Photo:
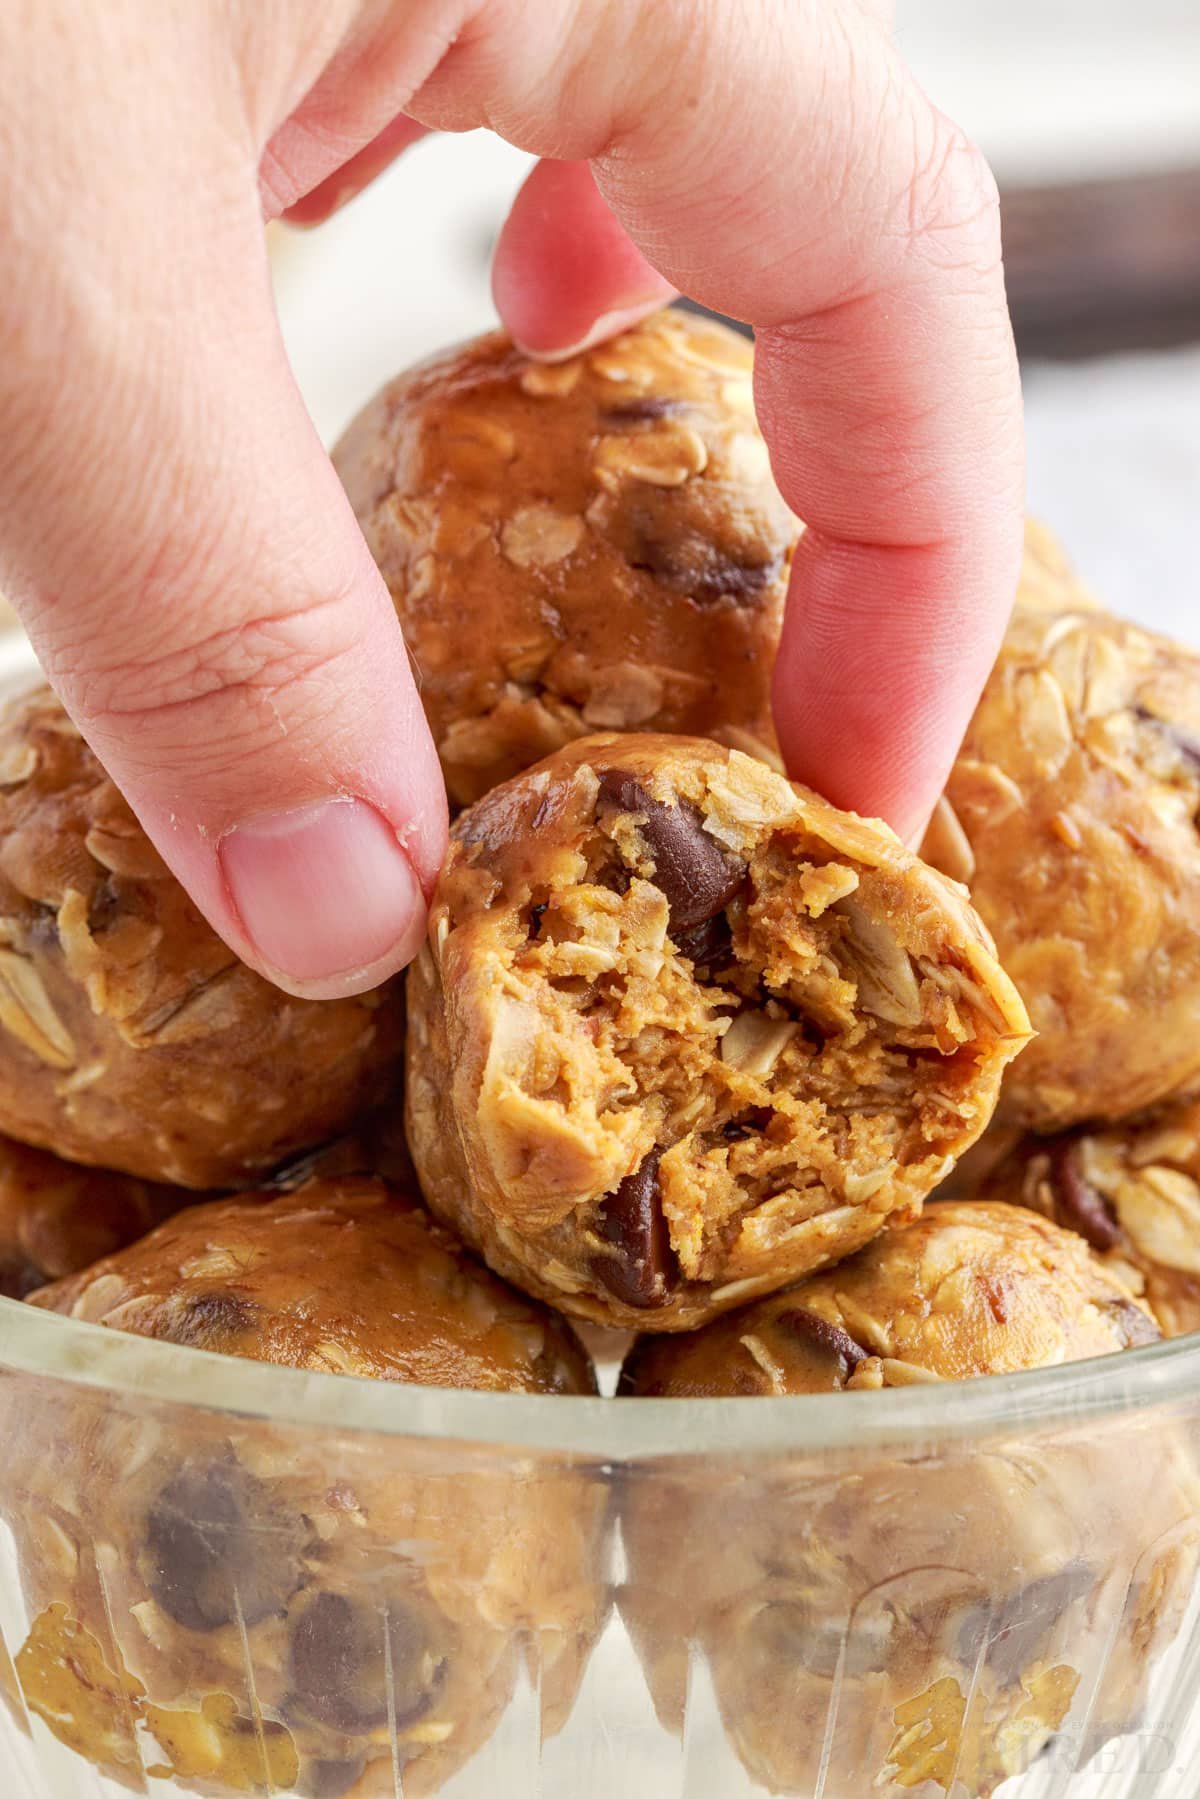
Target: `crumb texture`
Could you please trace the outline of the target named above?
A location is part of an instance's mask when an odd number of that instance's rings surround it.
[[[410,975],[409,1140],[426,1199],[505,1275],[557,1304],[603,1322],[681,1329],[862,1246],[890,1215],[911,1213],[989,1120],[1002,1069],[1026,1038],[1026,1014],[961,893],[906,853],[887,827],[839,813],[748,756],[697,739],[605,736],[572,745],[461,816],[431,914],[429,943]]]

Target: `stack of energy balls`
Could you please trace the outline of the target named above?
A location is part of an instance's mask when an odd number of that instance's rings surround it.
[[[568,1319],[639,1333],[620,1374],[620,1398],[857,1392],[1016,1371],[1121,1351],[1200,1321],[1200,869],[1200,657],[1098,610],[1050,540],[1031,526],[1015,620],[919,859],[884,824],[841,812],[783,776],[770,725],[771,672],[797,524],[778,496],[753,413],[750,346],[725,328],[668,310],[607,345],[547,367],[494,334],[399,378],[354,423],[334,457],[404,626],[456,815],[424,949],[405,982],[341,1003],[292,1000],[240,966],[195,913],[51,694],[14,700],[0,728],[0,1127],[0,1282],[38,1307],[178,1344],[331,1373],[524,1393],[594,1394],[595,1368]],[[32,1624],[14,1667],[25,1705],[63,1741],[121,1780],[151,1771],[214,1791],[373,1795],[433,1792],[487,1740],[534,1645],[548,1730],[565,1719],[608,1605],[609,1494],[585,1471],[484,1481],[452,1498],[420,1470],[337,1469],[262,1425],[211,1421],[182,1454],[163,1423],[113,1418],[75,1452],[50,1407],[23,1419],[10,1494]],[[1126,1729],[1153,1650],[1175,1627],[1185,1569],[1176,1551],[1145,1561],[1117,1616],[1092,1542],[1166,1538],[1194,1500],[1169,1453],[1119,1493],[1090,1491],[1083,1445],[1029,1476],[988,1455],[954,1472],[938,1535],[902,1462],[878,1466],[852,1518],[837,1493],[780,1488],[780,1504],[730,1523],[731,1495],[695,1469],[619,1496],[628,1575],[620,1600],[663,1724],[681,1727],[694,1651],[705,1654],[735,1753],[769,1791],[804,1793],[842,1767],[902,1790],[925,1781],[987,1794],[1064,1724],[1080,1681],[1070,1644],[1124,1626],[1129,1654],[1093,1701],[1094,1720]],[[848,1666],[845,1621],[864,1596],[936,1563],[941,1583],[857,1626]],[[1027,1478],[1039,1484],[1038,1542],[1021,1529]]]

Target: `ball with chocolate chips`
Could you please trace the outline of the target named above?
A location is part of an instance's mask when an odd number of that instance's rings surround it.
[[[1025,1039],[1026,1014],[962,895],[906,852],[886,826],[841,813],[747,755],[697,739],[604,735],[570,745],[461,815],[431,912],[429,942],[411,972],[407,1100],[410,1146],[427,1201],[507,1277],[565,1309],[597,1321],[666,1331],[684,1329],[862,1246],[891,1215],[911,1212],[988,1121],[1003,1068]]]
[[[37,1288],[83,1269],[141,1237],[195,1197],[181,1190],[100,1169],[84,1167],[0,1136],[0,1296],[22,1299]]]
[[[63,1741],[112,1773],[137,1769],[149,1743],[159,1771],[212,1792],[293,1791],[371,1799],[394,1792],[397,1761],[406,1795],[432,1793],[491,1736],[527,1660],[539,1682],[547,1730],[564,1722],[604,1612],[605,1494],[587,1474],[505,1457],[454,1458],[414,1441],[209,1415],[124,1407],[100,1394],[59,1394],[23,1438],[21,1479],[3,1484],[21,1556],[31,1624],[15,1663],[27,1705]],[[532,1394],[594,1393],[593,1366],[567,1323],[494,1278],[414,1203],[372,1179],[315,1180],[286,1197],[255,1196],[194,1207],[91,1271],[43,1290],[31,1303],[139,1335],[291,1367],[385,1380]]]
[[[600,728],[703,732],[749,749],[774,747],[769,690],[790,556],[799,527],[776,491],[752,409],[750,344],[721,325],[668,310],[599,348],[552,367],[532,362],[496,333],[399,377],[366,408],[334,453],[338,469],[401,617],[453,802],[464,805],[572,738]]]
[[[1200,1082],[1200,828],[1200,654],[1073,601],[1065,609],[1019,606],[958,758],[923,853],[967,885],[1039,1033],[1005,1084],[1003,1116],[1016,1125],[1052,1132],[1091,1119],[1117,1119],[1186,1093]]]
[[[1082,1236],[1100,1258],[1148,1305],[1167,1337],[1200,1329],[1200,1102],[1192,1100],[1166,1106],[1146,1119],[1105,1127],[1086,1127],[1051,1138],[1027,1137],[977,1184],[977,1196],[1026,1205]]]
[[[854,1450],[745,1455],[736,1473],[700,1459],[627,1483],[621,1507],[628,1576],[621,1603],[664,1725],[680,1730],[699,1655],[705,1658],[733,1752],[765,1791],[849,1798],[918,1788],[983,1796],[1026,1768],[1054,1733],[1087,1730],[1090,1745],[1135,1723],[1147,1673],[1177,1631],[1195,1573],[1194,1480],[1159,1419],[1124,1424],[941,1442],[931,1414],[926,1452],[884,1449],[886,1418],[877,1410],[864,1417]],[[888,1230],[851,1259],[689,1336],[644,1338],[625,1364],[623,1392],[644,1397],[824,1394],[836,1409],[898,1404],[896,1389],[1081,1360],[1156,1339],[1155,1322],[1077,1237],[1016,1207],[937,1203],[916,1222]],[[829,1434],[831,1421],[813,1414],[787,1425],[791,1442]],[[901,1440],[921,1442],[921,1426],[909,1426]]]
[[[400,983],[348,1000],[314,1002],[291,998],[244,966],[201,918],[50,691],[41,689],[10,702],[0,714],[0,1130],[74,1160],[193,1188],[236,1186],[349,1124],[396,1080],[404,1031]]]
[[[859,1390],[1012,1372],[1102,1355],[1156,1340],[1162,1333],[1122,1279],[1104,1267],[1077,1235],[1011,1204],[934,1201],[912,1222],[885,1231],[851,1258],[687,1336],[640,1338],[621,1372],[621,1391],[627,1395],[684,1397]]]

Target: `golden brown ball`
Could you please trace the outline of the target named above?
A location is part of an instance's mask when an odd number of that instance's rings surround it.
[[[335,463],[398,609],[454,804],[468,803],[570,739],[601,728],[702,732],[754,751],[774,746],[769,689],[790,557],[799,527],[774,487],[751,399],[751,345],[723,326],[668,310],[603,345],[553,367],[533,362],[500,333],[487,336],[402,375],[370,403],[335,449]]]
[[[316,1002],[289,997],[243,965],[198,913],[50,690],[43,688],[9,701],[0,713],[0,1130],[74,1160],[197,1189],[244,1185],[288,1156],[343,1129],[393,1085],[398,1076],[403,1036],[403,990],[399,981],[352,999]]]

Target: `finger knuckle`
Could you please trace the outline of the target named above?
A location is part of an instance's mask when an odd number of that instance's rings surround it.
[[[335,670],[353,656],[358,637],[355,606],[349,594],[335,593],[198,629],[168,635],[102,658],[83,657],[71,681],[73,697],[96,742],[120,740],[124,759],[145,757],[150,764],[168,756],[199,772],[229,766],[282,737],[299,738],[328,712],[322,695],[345,684]],[[199,627],[205,611],[197,607],[195,623]]]

